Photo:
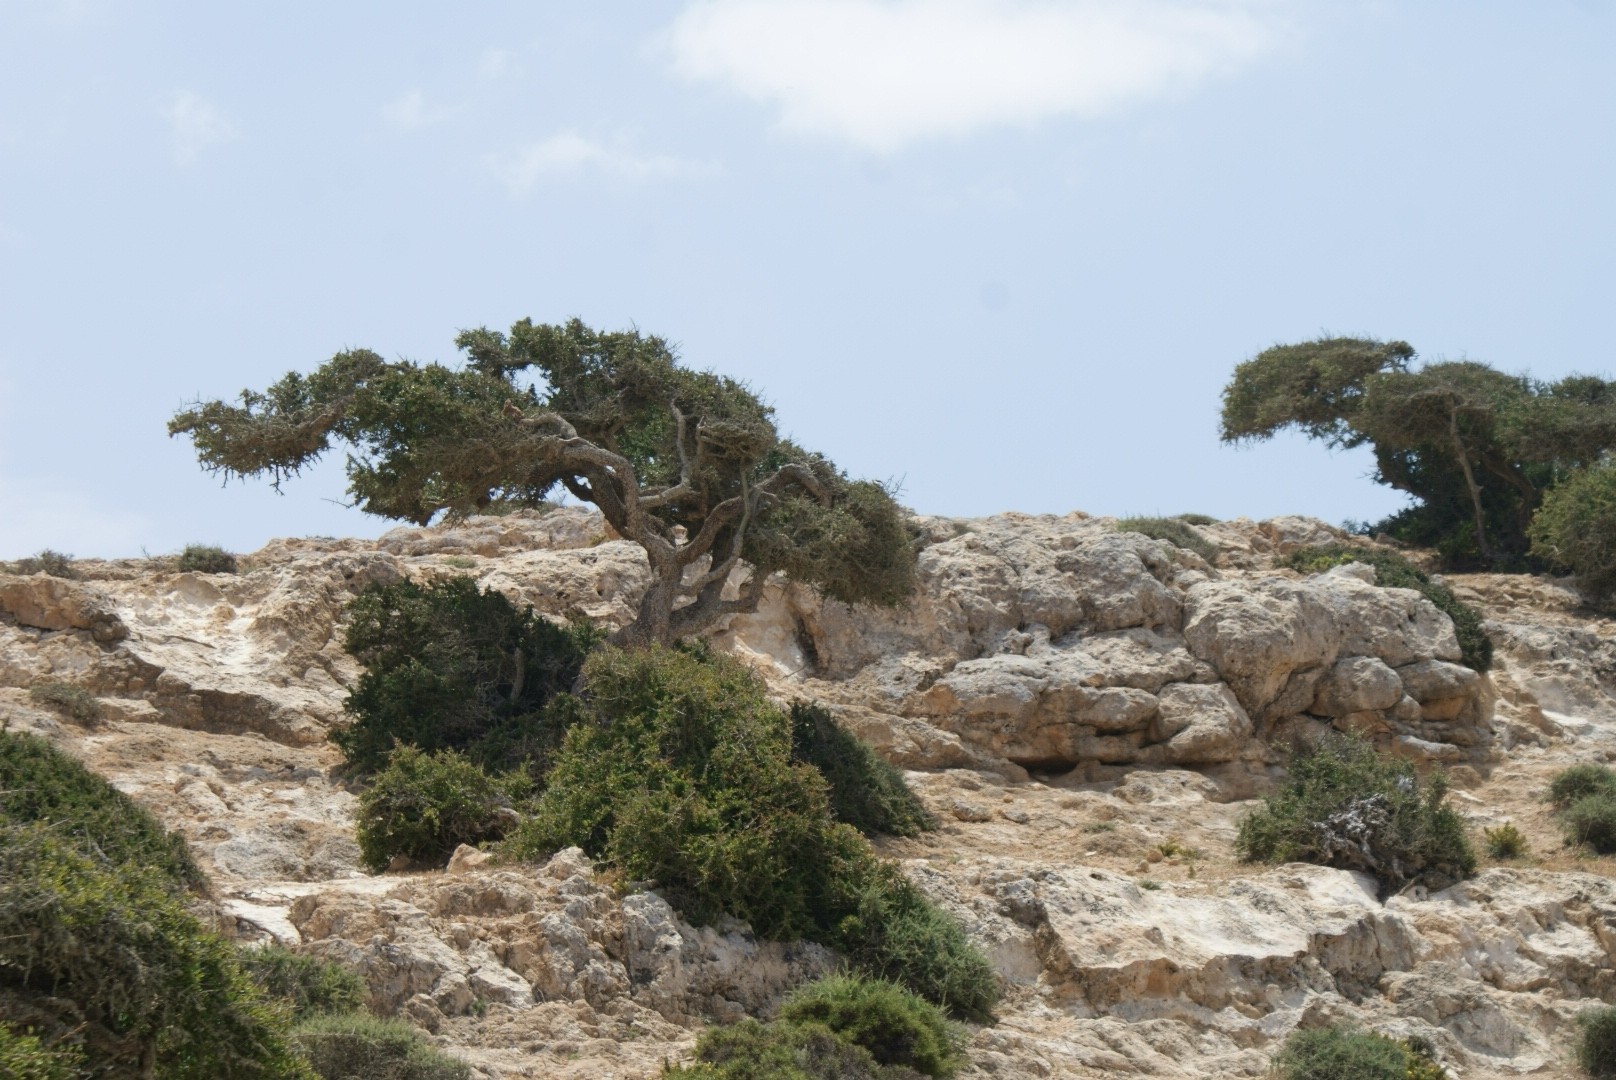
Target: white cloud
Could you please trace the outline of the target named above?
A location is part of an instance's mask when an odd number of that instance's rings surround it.
[[[421,90],[413,89],[406,92],[383,108],[382,113],[384,119],[393,126],[405,130],[412,130],[436,124],[451,117],[456,110],[446,106],[429,106]]]
[[[234,140],[239,136],[235,126],[218,108],[194,93],[183,92],[176,94],[163,115],[169,124],[176,161],[183,166],[194,165],[205,148]]]
[[[665,36],[676,71],[688,78],[718,82],[777,107],[781,126],[790,131],[843,139],[885,153],[926,138],[957,136],[996,125],[1026,124],[1060,115],[1094,115],[1237,69],[1272,47],[1283,32],[1278,19],[1286,0],[704,0],[685,8]]]
[[[513,155],[491,159],[490,164],[496,175],[515,193],[525,192],[546,177],[574,175],[591,172],[620,179],[645,180],[698,175],[712,171],[712,167],[678,158],[658,155],[641,155],[619,146],[609,146],[567,130],[533,144]]]

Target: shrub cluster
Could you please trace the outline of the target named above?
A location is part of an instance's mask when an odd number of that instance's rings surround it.
[[[376,873],[386,868],[395,856],[403,856],[414,865],[442,866],[460,844],[476,845],[501,838],[518,817],[513,808],[531,788],[531,780],[521,771],[494,777],[453,749],[429,753],[405,744],[393,752],[387,764],[360,796],[356,834],[364,866]]]
[[[1616,772],[1606,766],[1590,763],[1583,763],[1564,770],[1551,779],[1548,796],[1554,804],[1568,844],[1573,845],[1585,844],[1598,854],[1616,854]]]
[[[215,545],[190,544],[186,546],[177,559],[177,569],[185,572],[208,573],[213,574],[222,573],[233,574],[239,571],[238,561],[235,555]]]
[[[1444,802],[1446,782],[1437,774],[1422,782],[1411,764],[1378,754],[1366,740],[1331,733],[1293,756],[1288,783],[1264,798],[1264,804],[1240,822],[1235,849],[1246,860],[1269,862],[1302,861],[1372,874],[1379,883],[1383,897],[1414,881],[1435,888],[1445,887],[1474,873],[1477,862],[1461,816]]]
[[[522,758],[540,770],[561,733],[544,708],[554,696],[572,687],[586,654],[600,636],[588,627],[560,627],[514,605],[498,590],[480,590],[472,578],[459,576],[425,586],[409,582],[369,587],[350,604],[344,647],[366,667],[344,707],[353,722],[332,735],[354,771],[367,774],[381,769],[397,743],[428,750],[458,750],[487,767]]]
[[[22,1031],[15,1031],[0,1021],[0,1076],[12,1080],[77,1080],[84,1065],[83,1055],[74,1047],[63,1045],[47,1046],[35,1035]]]
[[[893,984],[855,976],[834,976],[802,987],[789,998],[777,1019],[765,1025],[752,1020],[707,1031],[697,1044],[697,1065],[664,1068],[663,1080],[908,1080],[915,1077],[952,1077],[959,1065],[959,1036],[938,1008]]]
[[[14,574],[27,575],[42,573],[59,578],[75,578],[76,573],[72,565],[73,556],[46,548],[33,555],[11,563],[9,569]]]
[[[1213,523],[1214,519],[1201,515],[1188,514],[1175,517],[1130,517],[1119,519],[1116,524],[1118,531],[1139,533],[1194,552],[1208,563],[1214,562],[1220,550],[1219,546],[1194,529],[1193,525]]]
[[[102,708],[98,699],[85,687],[58,681],[49,681],[33,685],[29,690],[30,700],[52,707],[80,724],[90,725],[98,722],[102,716]]]
[[[1447,1073],[1420,1046],[1346,1025],[1295,1031],[1286,1041],[1274,1062],[1277,1080],[1445,1080]]]
[[[268,997],[285,1004],[295,1019],[317,1015],[358,1011],[365,1004],[366,988],[363,979],[351,969],[335,962],[293,951],[277,944],[269,944],[243,950],[240,959],[243,969]]]
[[[651,881],[688,919],[710,923],[723,913],[745,920],[764,936],[780,939],[805,937],[838,947],[861,969],[891,979],[962,1016],[986,1016],[996,997],[996,984],[984,957],[968,944],[962,930],[895,870],[881,863],[855,829],[834,819],[827,781],[813,766],[793,759],[792,718],[769,703],[763,681],[737,661],[696,649],[605,650],[593,654],[583,667],[581,715],[568,730],[532,814],[502,844],[503,857],[540,859],[573,844],[621,869],[630,879]]]
[[[1616,465],[1606,461],[1574,473],[1547,491],[1528,528],[1532,554],[1575,575],[1593,600],[1605,601],[1616,591]]]
[[[1587,1011],[1578,1018],[1580,1034],[1576,1049],[1576,1055],[1579,1065],[1591,1076],[1597,1078],[1616,1078],[1616,1006],[1604,1006]]]
[[[1418,592],[1452,620],[1461,651],[1461,662],[1479,672],[1489,671],[1492,662],[1493,644],[1483,628],[1480,614],[1457,598],[1446,586],[1434,582],[1424,571],[1400,556],[1388,551],[1352,545],[1325,545],[1299,549],[1281,561],[1280,565],[1305,573],[1319,573],[1334,567],[1354,562],[1366,563],[1375,570],[1378,585],[1385,588],[1407,588]]]
[[[793,759],[813,766],[826,779],[832,812],[839,821],[853,826],[866,835],[912,836],[936,828],[936,821],[907,786],[900,771],[878,756],[868,745],[844,729],[825,707],[798,701],[790,709]]]
[[[353,1012],[338,1014],[317,1014],[300,1021],[293,1030],[292,1042],[322,1080],[469,1080],[472,1074],[469,1065],[434,1048],[418,1031],[404,1021],[378,1018],[365,1013]]]
[[[1509,821],[1499,826],[1482,830],[1488,855],[1496,859],[1512,859],[1521,857],[1526,853],[1528,845],[1525,835]]]

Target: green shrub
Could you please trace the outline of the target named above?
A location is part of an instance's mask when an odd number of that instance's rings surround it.
[[[313,1015],[302,1020],[293,1028],[292,1041],[322,1080],[469,1080],[472,1074],[469,1065],[434,1048],[418,1031],[403,1021],[356,1013]]]
[[[1561,771],[1551,780],[1548,791],[1550,801],[1562,810],[1585,797],[1598,794],[1616,794],[1616,771],[1607,766],[1593,763],[1580,763]]]
[[[850,732],[846,731],[824,707],[798,701],[791,706],[792,758],[814,766],[828,782],[831,808],[836,818],[867,835],[913,836],[936,827],[936,822],[907,785],[901,773]]]
[[[332,735],[351,768],[364,774],[380,769],[396,743],[409,744],[427,750],[454,749],[497,771],[516,766],[520,759],[534,759],[534,773],[543,772],[543,759],[559,743],[560,731],[546,719],[545,703],[574,684],[585,656],[601,637],[589,627],[560,627],[516,606],[496,590],[480,590],[473,579],[461,576],[423,586],[408,582],[366,588],[350,605],[344,646],[366,669],[343,706],[353,722]]]
[[[1220,550],[1219,546],[1195,530],[1188,519],[1195,515],[1185,515],[1178,517],[1130,517],[1119,519],[1116,524],[1118,531],[1139,533],[1193,552],[1209,563],[1214,562]]]
[[[1193,526],[1207,526],[1219,523],[1219,519],[1209,515],[1194,513],[1177,514],[1177,520]]]
[[[697,1063],[689,1066],[665,1066],[661,1080],[906,1080],[922,1075],[901,1067],[883,1068],[863,1049],[837,1037],[834,1032],[819,1026],[775,1022],[766,1024],[748,1018],[736,1024],[713,1028],[704,1033],[696,1046]]]
[[[1439,774],[1422,783],[1411,764],[1377,754],[1369,743],[1359,738],[1331,735],[1294,755],[1287,784],[1264,798],[1264,804],[1242,819],[1236,839],[1236,851],[1247,860],[1269,862],[1303,861],[1368,873],[1379,881],[1383,897],[1413,881],[1438,889],[1472,874],[1477,860],[1466,835],[1462,817],[1444,802],[1446,783]]]
[[[46,1046],[34,1035],[15,1031],[0,1022],[0,1076],[10,1080],[78,1080],[85,1064],[81,1053],[69,1045]]]
[[[460,844],[475,844],[500,839],[514,822],[513,804],[530,790],[530,780],[521,772],[495,777],[451,749],[428,754],[413,746],[400,746],[360,796],[357,820],[357,837],[363,864],[374,873],[385,869],[395,856],[403,856],[415,865],[442,866]]]
[[[55,681],[34,684],[29,690],[29,696],[32,701],[52,707],[81,724],[94,724],[102,718],[102,708],[98,699],[86,688],[73,684]]]
[[[359,974],[340,963],[292,951],[276,943],[243,950],[240,956],[241,967],[269,998],[286,1003],[294,1018],[317,1014],[353,1012],[361,1008],[366,998],[367,986]]]
[[[1293,1031],[1274,1060],[1277,1080],[1443,1080],[1447,1075],[1443,1069],[1409,1044],[1347,1025],[1335,1025],[1327,1027]]]
[[[178,570],[188,572],[219,574],[236,574],[239,568],[236,556],[218,546],[191,544],[184,548],[177,561]]]
[[[10,568],[12,573],[23,575],[41,573],[60,578],[73,578],[77,576],[72,564],[73,556],[46,548],[35,554],[12,563]]]
[[[0,824],[49,823],[54,834],[73,844],[83,855],[109,867],[132,865],[156,870],[176,889],[204,890],[207,882],[182,838],[166,831],[154,816],[112,785],[42,738],[28,734],[0,732]]]
[[[219,1077],[289,1080],[308,1076],[282,1037],[282,1013],[268,1005],[240,967],[232,945],[203,930],[172,891],[172,882],[155,870],[128,863],[109,868],[74,850],[69,840],[44,823],[0,825],[0,1021],[11,1023],[24,1013],[46,1041],[67,1037],[80,1042],[101,1077],[146,1077],[148,1061],[165,1080],[209,1080]]]
[[[1616,464],[1607,461],[1574,473],[1546,491],[1528,529],[1532,554],[1574,574],[1593,599],[1604,600],[1616,589]]]
[[[1576,1049],[1577,1060],[1582,1069],[1594,1078],[1605,1078],[1616,1077],[1616,1006],[1605,1006],[1586,1011],[1577,1018],[1581,1030]]]
[[[789,999],[779,1014],[782,1022],[824,1026],[842,1040],[864,1049],[880,1066],[901,1065],[929,1077],[950,1077],[959,1066],[957,1037],[940,1009],[896,984],[857,976],[830,976],[800,988]]]
[[[896,869],[881,863],[856,830],[833,819],[825,778],[812,766],[792,760],[791,718],[768,701],[766,685],[740,662],[699,649],[626,651],[608,647],[591,656],[583,668],[581,699],[534,811],[500,846],[503,858],[540,859],[574,843],[636,880],[648,881],[692,922],[711,923],[724,913],[746,921],[763,936],[783,940],[806,937],[841,948],[862,971],[896,981],[951,1010],[970,1015],[986,1014],[997,992],[990,968],[954,921],[924,898]]]
[[[1479,672],[1489,671],[1492,662],[1493,644],[1483,628],[1480,614],[1461,601],[1445,586],[1432,581],[1426,573],[1399,555],[1382,550],[1350,545],[1326,545],[1300,549],[1283,559],[1279,565],[1305,573],[1319,573],[1334,567],[1354,562],[1366,563],[1376,571],[1377,585],[1386,588],[1406,588],[1416,590],[1452,620],[1461,651],[1461,662]]]
[[[1486,848],[1489,855],[1496,859],[1512,859],[1521,857],[1526,853],[1528,844],[1525,835],[1511,823],[1507,822],[1497,827],[1484,829],[1483,834]]]
[[[1560,819],[1565,829],[1567,842],[1571,844],[1586,844],[1599,855],[1616,854],[1616,793],[1603,792],[1581,797],[1560,813]]]

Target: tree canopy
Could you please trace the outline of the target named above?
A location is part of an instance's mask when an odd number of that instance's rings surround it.
[[[1480,362],[1458,361],[1412,365],[1417,353],[1407,342],[1348,338],[1326,338],[1306,343],[1276,346],[1237,366],[1223,394],[1222,437],[1225,442],[1262,441],[1284,430],[1296,430],[1340,449],[1369,444],[1375,456],[1378,481],[1411,494],[1418,502],[1381,525],[1399,539],[1437,547],[1455,564],[1506,565],[1528,552],[1528,526],[1547,489],[1575,470],[1593,464],[1616,443],[1616,384],[1591,375],[1573,375],[1552,383],[1502,372]]]
[[[664,642],[697,633],[725,615],[756,610],[767,578],[777,570],[840,601],[894,605],[908,597],[914,582],[914,542],[903,514],[884,484],[850,479],[827,459],[780,436],[770,407],[741,382],[681,366],[665,339],[631,331],[598,332],[575,320],[560,326],[523,320],[504,333],[481,328],[460,333],[455,341],[467,358],[463,367],[384,360],[371,350],[345,350],[308,375],[290,373],[263,391],[244,390],[237,402],[199,402],[175,415],[169,433],[191,435],[203,467],[230,477],[268,477],[277,486],[341,443],[348,447],[349,496],[366,513],[420,524],[505,507],[540,505],[558,488],[597,506],[615,531],[644,548],[654,578],[634,621],[618,633],[620,643]],[[736,596],[724,593],[733,570],[750,566]]]

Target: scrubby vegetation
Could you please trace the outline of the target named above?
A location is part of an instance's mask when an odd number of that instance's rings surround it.
[[[1409,1043],[1346,1025],[1334,1025],[1326,1027],[1294,1031],[1274,1060],[1276,1080],[1444,1080],[1448,1074],[1424,1053]]]
[[[460,844],[476,845],[501,838],[518,817],[512,807],[531,790],[531,779],[521,771],[494,777],[452,749],[429,753],[405,744],[393,752],[386,766],[360,795],[356,834],[363,864],[375,873],[385,869],[396,856],[404,856],[412,865],[441,867]]]
[[[102,707],[98,699],[88,689],[78,685],[59,681],[49,681],[35,684],[28,691],[31,700],[51,707],[80,724],[94,724],[102,718]]]
[[[469,1065],[434,1048],[418,1031],[402,1020],[384,1019],[357,1013],[314,1015],[299,1022],[293,1030],[292,1042],[322,1080],[469,1080],[472,1074]]]
[[[1616,590],[1616,464],[1606,459],[1572,474],[1547,492],[1529,528],[1532,553],[1553,567],[1572,572],[1588,595],[1596,601],[1608,601]]]
[[[1587,1074],[1596,1078],[1607,1078],[1616,1077],[1616,1006],[1604,1006],[1587,1011],[1578,1017],[1580,1032],[1576,1048],[1577,1062]]]
[[[10,1080],[78,1080],[85,1064],[82,1053],[70,1046],[48,1046],[42,1043],[37,1036],[24,1032],[14,1031],[0,1021],[0,1076]]]
[[[1412,882],[1439,889],[1473,874],[1477,859],[1465,832],[1463,817],[1444,803],[1446,783],[1439,773],[1422,781],[1411,764],[1378,754],[1368,742],[1358,738],[1330,735],[1292,757],[1288,781],[1239,824],[1236,851],[1247,860],[1270,862],[1303,861],[1372,874],[1385,896]]]
[[[851,825],[867,836],[877,835],[912,836],[936,827],[936,823],[904,781],[901,772],[878,756],[869,746],[845,730],[825,707],[798,701],[790,709],[793,759],[814,766],[826,780],[832,812],[838,820]]]
[[[1482,830],[1487,853],[1494,859],[1512,859],[1522,857],[1526,853],[1528,845],[1525,835],[1509,821],[1499,826]]]
[[[698,1043],[696,1066],[665,1068],[664,1080],[906,1080],[914,1077],[951,1077],[959,1066],[959,1037],[940,1009],[893,984],[855,976],[832,976],[801,988],[790,997],[777,1019],[765,1025],[753,1020],[709,1030]]]
[[[1616,854],[1616,771],[1607,766],[1593,763],[1581,763],[1561,771],[1549,782],[1548,797],[1554,805],[1568,845],[1586,845],[1598,854]]]
[[[1406,588],[1416,590],[1453,621],[1461,652],[1461,662],[1479,672],[1487,672],[1491,668],[1493,645],[1483,627],[1480,614],[1457,598],[1446,586],[1433,581],[1429,575],[1399,555],[1384,550],[1350,545],[1326,545],[1300,549],[1281,561],[1280,565],[1305,573],[1319,573],[1333,567],[1355,562],[1367,564],[1375,570],[1377,584],[1386,588]]]
[[[1116,524],[1118,531],[1139,533],[1194,552],[1209,563],[1214,562],[1220,549],[1216,544],[1197,531],[1192,525],[1199,524],[1210,524],[1214,520],[1201,515],[1181,515],[1177,517],[1130,517],[1119,519]]]
[[[1549,799],[1560,810],[1586,797],[1600,795],[1616,795],[1616,771],[1605,765],[1593,763],[1580,763],[1561,771],[1552,778],[1548,790]]]
[[[782,939],[806,937],[841,948],[861,970],[896,981],[960,1015],[985,1016],[996,998],[992,971],[956,925],[895,870],[879,861],[855,829],[834,819],[827,782],[815,767],[792,758],[792,717],[769,703],[763,682],[737,661],[698,649],[605,649],[594,654],[583,667],[579,718],[569,728],[532,814],[501,845],[504,858],[541,858],[574,843],[633,879],[650,881],[691,921],[712,923],[721,913],[744,919],[765,936]]]
[[[332,735],[353,770],[365,774],[381,769],[397,743],[428,751],[456,750],[495,770],[519,761],[540,772],[562,733],[544,709],[551,698],[574,685],[584,658],[600,636],[586,627],[562,627],[517,607],[498,590],[481,590],[472,578],[460,576],[422,586],[411,582],[369,587],[350,604],[344,646],[366,669],[344,705],[353,722]]]
[[[13,562],[7,567],[11,573],[25,575],[40,573],[62,578],[73,578],[77,576],[73,566],[73,556],[46,548],[33,555]]]
[[[366,994],[365,982],[356,972],[338,963],[290,950],[275,943],[243,950],[240,959],[243,969],[267,996],[286,1005],[294,1018],[357,1011],[363,1006]]]
[[[215,545],[192,544],[185,547],[177,559],[176,564],[178,570],[187,572],[236,574],[239,568],[236,556]]]

